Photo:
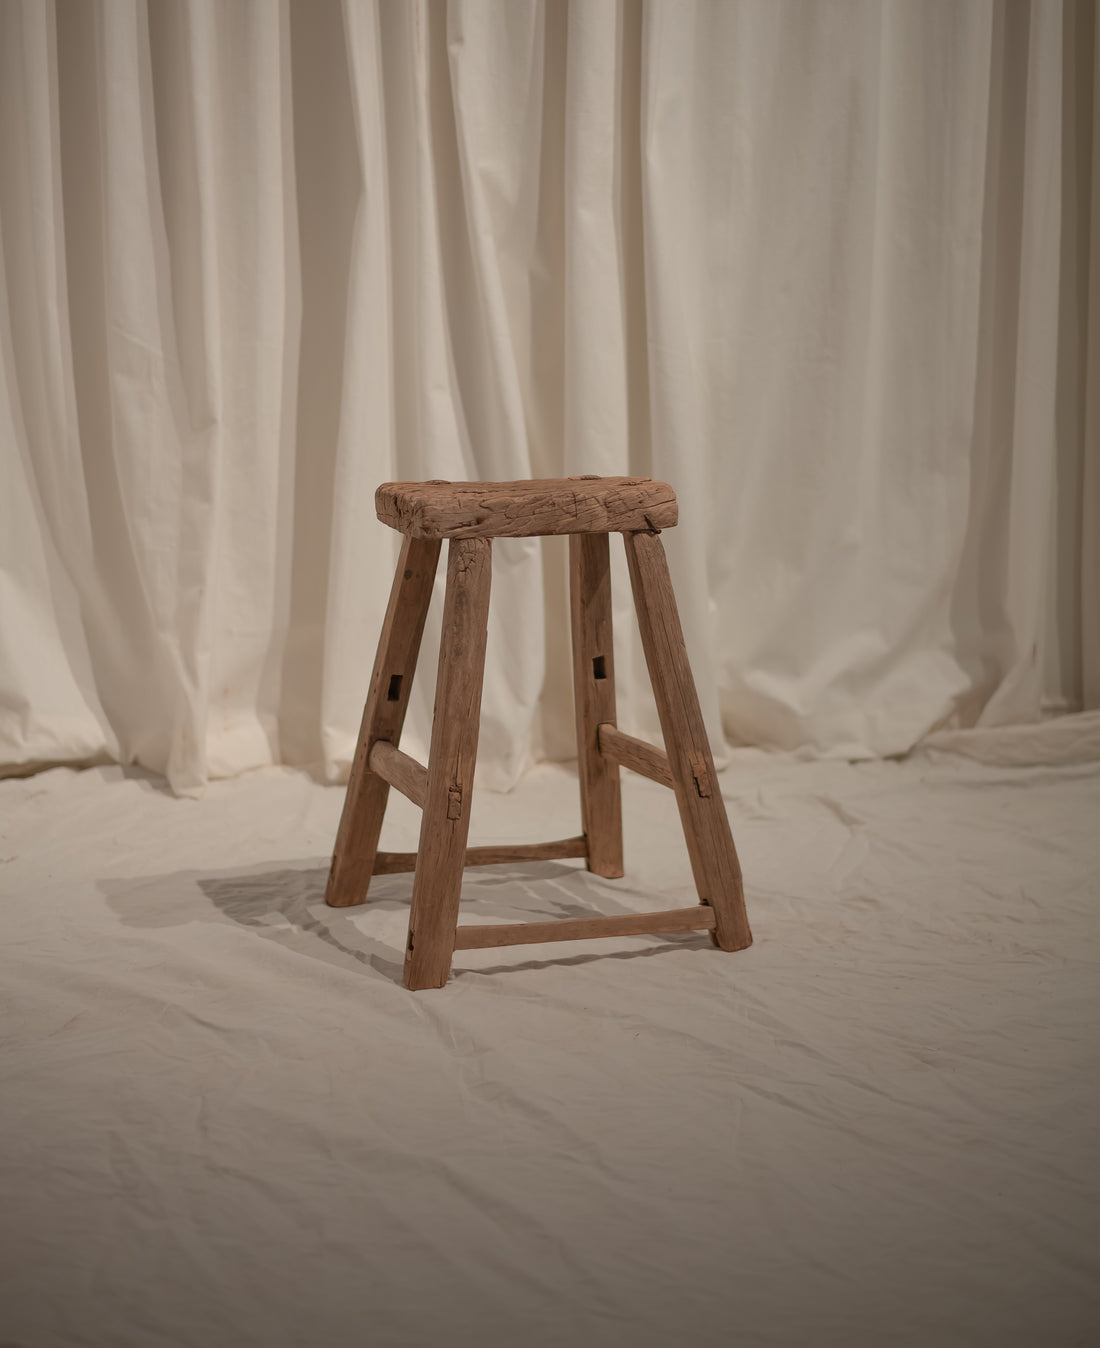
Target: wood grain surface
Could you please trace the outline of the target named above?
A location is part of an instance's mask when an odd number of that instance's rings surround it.
[[[491,541],[481,538],[453,539],[449,543],[447,582],[432,733],[427,772],[427,788],[414,881],[404,974],[406,986],[413,991],[446,984],[454,944],[470,815],[471,793],[478,739],[491,576]]]
[[[597,477],[504,482],[401,482],[381,484],[375,495],[378,518],[394,529],[416,538],[482,538],[618,532],[672,527],[677,523],[678,509],[674,490],[666,483],[636,477]]]
[[[363,902],[372,873],[415,872],[404,975],[410,990],[444,986],[455,949],[706,928],[720,948],[736,951],[751,944],[740,869],[697,699],[659,529],[676,523],[676,497],[668,485],[641,478],[591,478],[504,483],[390,483],[377,489],[378,518],[406,534],[381,635],[326,890],[326,902],[337,907]],[[570,533],[571,627],[583,836],[544,843],[467,848],[472,786],[477,750],[491,576],[491,538]],[[582,856],[591,871],[610,878],[623,875],[620,764],[674,788],[701,905],[691,909],[534,923],[457,927],[462,876],[465,866]],[[666,746],[665,751],[616,729],[609,532],[623,532],[640,631]],[[398,749],[442,538],[449,538],[447,582],[430,753],[427,768]],[[378,853],[378,840],[390,784],[424,808],[418,853]]]
[[[724,950],[743,949],[753,942],[744,903],[741,872],[721,792],[714,787],[714,767],[682,632],[663,545],[658,535],[639,532],[623,536],[638,620],[692,869],[700,899],[716,910],[715,942]]]
[[[601,754],[607,759],[653,780],[669,788],[674,788],[674,783],[666,752],[648,742],[622,732],[615,725],[603,723],[598,727],[598,741]]]
[[[405,754],[388,741],[379,739],[371,747],[368,762],[372,771],[419,806],[423,807],[427,788],[427,769],[415,759]]]
[[[439,540],[404,539],[375,660],[326,887],[326,903],[337,908],[364,902],[371,877],[389,790],[387,782],[370,770],[369,757],[373,741],[383,739],[398,744],[405,717],[441,545]]]
[[[588,845],[587,866],[594,873],[611,878],[623,876],[623,853],[620,776],[617,764],[600,753],[597,730],[601,722],[614,722],[616,716],[609,541],[607,533],[570,536],[570,594],[575,718],[582,818]]]
[[[466,849],[464,866],[468,868],[526,861],[577,858],[586,857],[586,840],[582,834],[568,839],[528,844],[506,844],[479,846]],[[379,852],[375,856],[374,875],[410,873],[416,870],[417,852]]]
[[[454,949],[461,950],[510,945],[706,929],[713,929],[716,922],[716,913],[705,906],[698,905],[690,908],[643,914],[603,916],[581,919],[561,919],[544,923],[486,924],[458,927]]]

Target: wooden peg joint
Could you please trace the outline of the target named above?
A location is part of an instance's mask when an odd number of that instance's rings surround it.
[[[702,798],[708,798],[711,794],[711,789],[709,772],[705,759],[701,756],[693,756],[691,760],[691,768],[697,794]]]

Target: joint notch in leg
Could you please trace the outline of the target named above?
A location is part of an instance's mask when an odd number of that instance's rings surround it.
[[[691,768],[697,794],[701,798],[708,798],[711,794],[711,789],[709,772],[705,759],[701,756],[693,756],[691,760]]]

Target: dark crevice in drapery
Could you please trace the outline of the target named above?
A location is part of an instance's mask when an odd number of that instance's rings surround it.
[[[165,522],[172,541],[172,572],[154,556],[138,557],[148,589],[156,647],[164,662],[170,714],[162,723],[169,774],[178,787],[206,782],[213,613],[221,580],[219,518],[223,505],[224,408],[222,401],[220,330],[224,292],[219,288],[210,299],[203,284],[204,275],[219,277],[222,239],[203,237],[204,194],[215,190],[221,174],[203,156],[224,129],[215,80],[206,109],[196,88],[196,65],[203,62],[195,16],[182,8],[148,5],[138,12],[139,59],[137,69],[144,163],[145,213],[150,228],[151,289],[155,294],[155,345],[163,386],[161,433],[147,449],[150,463],[180,483],[173,518],[166,513]],[[156,614],[172,613],[169,635],[160,628]]]
[[[456,120],[457,110],[448,48],[447,5],[438,2],[424,6],[428,131],[430,150],[431,202],[420,199],[420,210],[435,208],[439,247],[442,318],[447,335],[454,413],[460,437],[466,477],[474,479],[495,476],[485,468],[479,475],[476,463],[490,464],[502,451],[494,442],[492,416],[481,416],[482,407],[494,405],[498,392],[496,379],[484,377],[494,366],[477,284],[472,242]],[[422,300],[418,307],[418,317],[425,317]],[[423,176],[417,186],[426,187]]]
[[[41,59],[56,60],[56,31],[47,15],[41,34],[23,8],[13,5],[0,14],[0,228],[0,259],[8,308],[0,317],[0,360],[14,380],[9,386],[15,443],[3,448],[23,461],[31,503],[41,535],[49,593],[56,613],[76,612],[77,622],[58,622],[58,635],[70,672],[96,722],[102,744],[114,747],[115,735],[102,704],[88,652],[92,645],[90,610],[80,598],[90,587],[87,500],[71,501],[69,479],[74,470],[81,473],[79,432],[71,421],[63,382],[67,367],[51,368],[50,355],[61,350],[64,316],[44,300],[41,286],[26,286],[28,261],[43,223],[39,213],[44,206],[31,187],[35,169],[32,158],[41,115],[56,119],[56,80],[46,81],[45,98],[35,104],[28,96]],[[24,728],[38,712],[29,699],[6,686],[0,690],[0,712],[18,718]],[[15,776],[40,769],[45,763],[36,760],[21,766]],[[106,751],[97,751],[85,764],[111,761]],[[60,267],[55,279],[63,287],[64,273]]]
[[[422,226],[418,188],[419,145],[409,131],[415,124],[415,78],[409,55],[408,27],[417,17],[413,7],[383,5],[377,11],[377,31],[381,85],[378,102],[387,173],[386,195],[390,314],[393,436],[401,457],[402,475],[414,480],[430,477],[420,425],[416,388],[422,366],[417,339],[420,302],[418,294],[417,241]]]
[[[1066,559],[1065,572],[1077,567],[1077,608],[1059,612],[1059,622],[1079,632],[1080,704],[1086,710],[1100,709],[1100,17],[1096,0],[1075,0],[1067,15],[1067,84],[1072,81],[1074,96],[1069,115],[1073,120],[1076,152],[1072,159],[1074,205],[1078,211],[1075,293],[1085,308],[1077,325],[1077,367],[1081,378],[1078,431],[1080,456],[1078,535],[1079,553]],[[1072,457],[1074,442],[1070,438],[1068,452]]]
[[[648,476],[652,470],[652,452],[648,360],[648,334],[645,294],[645,257],[642,150],[643,44],[643,6],[626,0],[619,7],[619,61],[618,106],[620,129],[617,146],[617,215],[625,358],[626,401],[628,420],[628,472]]]
[[[978,330],[978,341],[968,517],[951,612],[957,657],[968,676],[968,689],[957,702],[956,713],[963,725],[973,724],[1011,662],[1012,625],[1008,614],[1009,521],[1016,398],[1023,218],[1030,10],[1028,0],[1017,0],[993,11]]]
[[[577,447],[566,443],[566,293],[568,224],[566,213],[568,160],[566,120],[570,97],[569,28],[574,6],[567,0],[543,7],[542,97],[537,217],[531,285],[531,328],[533,405],[528,414],[530,463],[532,477],[559,477],[590,468],[572,466]],[[569,626],[567,552],[562,538],[542,538],[540,547],[545,665],[537,712],[540,740],[552,757],[570,757],[568,742],[555,742],[555,730],[569,723],[571,672],[568,650],[558,638]]]
[[[529,285],[531,301],[530,324],[532,405],[527,412],[528,454],[533,477],[559,477],[565,470],[564,424],[565,400],[565,183],[565,119],[567,79],[567,37],[570,7],[568,0],[543,5],[540,135],[537,168],[537,209]]]
[[[185,5],[150,5],[148,11],[151,74],[150,87],[154,118],[161,215],[165,230],[175,344],[180,356],[180,375],[187,402],[186,431],[208,427],[220,414],[213,401],[212,378],[219,353],[207,350],[206,335],[210,318],[205,309],[203,240],[198,214],[203,191],[214,192],[215,184],[204,182],[194,114],[200,102],[195,89],[193,16]],[[211,81],[211,90],[216,94],[218,81]]]
[[[1088,332],[1091,247],[1090,199],[1092,155],[1093,81],[1096,17],[1094,0],[1068,0],[1064,13],[1062,112],[1063,140],[1058,352],[1056,521],[1054,545],[1053,602],[1056,610],[1050,632],[1055,648],[1058,709],[1079,710],[1083,701],[1082,635],[1087,619],[1082,602],[1098,602],[1095,588],[1089,598],[1082,576],[1086,405],[1089,376]],[[1100,353],[1092,352],[1094,379]]]
[[[105,186],[107,144],[102,115],[104,70],[99,9],[80,0],[57,0],[58,128],[68,311],[77,424],[91,538],[91,557],[74,556],[64,528],[55,520],[55,539],[77,591],[98,698],[118,739],[121,761],[138,761],[149,746],[135,743],[127,733],[133,704],[148,700],[158,672],[150,668],[141,640],[148,630],[148,615],[138,563],[129,542],[129,526],[117,467],[111,401],[110,343],[112,322],[107,287],[107,268],[109,204]]]
[[[362,189],[343,17],[339,7],[291,0],[290,19],[292,120],[301,278],[301,311],[288,629],[283,665],[279,720],[282,757],[286,762],[317,764],[323,759],[320,722],[336,463],[343,398],[348,291],[355,221]],[[370,372],[356,372],[355,377],[370,378]]]

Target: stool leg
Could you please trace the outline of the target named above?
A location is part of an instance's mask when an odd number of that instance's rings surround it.
[[[623,848],[619,765],[601,756],[598,743],[598,725],[616,722],[609,538],[607,534],[575,534],[570,536],[570,590],[575,712],[583,830],[587,843],[587,870],[611,878],[623,876]]]
[[[724,950],[739,950],[753,942],[744,903],[741,872],[724,804],[716,779],[712,756],[687,655],[663,545],[656,533],[625,533],[624,539],[639,625],[699,899],[716,910],[715,942]]]
[[[415,875],[404,974],[405,984],[411,991],[443,986],[447,982],[454,946],[478,739],[491,575],[491,543],[489,539],[451,539],[449,546],[447,585],[425,802]]]
[[[325,899],[329,906],[342,907],[363,903],[369,886],[389,791],[389,785],[369,769],[368,758],[373,743],[383,738],[397,745],[405,719],[411,687],[440,550],[440,541],[404,538],[380,639],[328,878]]]

